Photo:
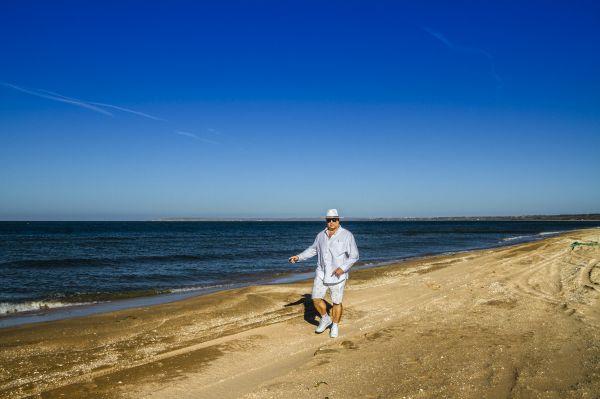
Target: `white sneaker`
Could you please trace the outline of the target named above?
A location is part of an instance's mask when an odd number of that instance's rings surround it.
[[[322,316],[320,321],[319,325],[315,331],[316,333],[320,333],[324,332],[327,327],[332,324],[332,320],[330,316],[328,315],[324,315],[326,316]]]
[[[330,337],[333,338],[339,337],[338,336],[339,331],[338,327],[338,324],[336,323],[332,323],[330,333]]]

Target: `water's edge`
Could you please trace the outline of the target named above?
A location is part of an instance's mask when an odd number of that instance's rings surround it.
[[[294,273],[274,278],[258,280],[251,282],[237,283],[219,287],[201,288],[192,290],[127,299],[85,304],[76,304],[69,306],[16,313],[0,317],[0,328],[6,328],[35,323],[55,321],[117,311],[134,308],[145,307],[168,303],[205,295],[216,292],[251,286],[279,284],[285,284],[308,280],[314,277],[314,271],[301,273]],[[357,270],[367,269],[405,262],[409,260],[423,259],[435,256],[445,256],[479,250],[515,246],[565,234],[582,229],[571,230],[519,238],[518,240],[508,240],[492,245],[469,248],[457,251],[432,253],[381,262],[363,264],[353,268]]]

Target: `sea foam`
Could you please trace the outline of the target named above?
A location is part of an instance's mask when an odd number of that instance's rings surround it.
[[[71,302],[49,301],[28,301],[26,302],[15,303],[5,302],[0,302],[0,317],[22,312],[43,311],[72,306],[91,305],[99,302]]]

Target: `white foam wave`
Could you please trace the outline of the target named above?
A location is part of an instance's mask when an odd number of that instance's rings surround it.
[[[106,301],[74,302],[65,302],[54,300],[55,301],[39,300],[37,301],[28,301],[16,303],[6,302],[0,302],[0,317],[12,315],[25,312],[31,312],[48,311],[48,310],[75,306],[90,305],[102,303]],[[231,286],[231,284],[224,284],[220,285],[204,286],[187,287],[168,290],[167,293],[183,293],[197,291],[226,288]]]
[[[49,301],[28,301],[26,302],[16,303],[4,302],[0,302],[0,317],[3,316],[17,313],[35,311],[43,311],[58,308],[73,306],[90,305],[97,302],[71,302]]]
[[[516,240],[523,239],[529,236],[513,236],[515,237],[511,237],[503,238],[501,241],[503,242]]]
[[[231,284],[219,284],[221,285],[201,286],[196,286],[179,288],[171,289],[168,291],[171,293],[179,293],[186,292],[203,290],[207,289],[224,288],[232,286]]]
[[[549,232],[543,232],[539,233],[536,235],[525,235],[513,236],[504,238],[499,242],[504,242],[527,239],[538,236],[544,236],[560,234],[562,232],[558,231],[551,231]]]

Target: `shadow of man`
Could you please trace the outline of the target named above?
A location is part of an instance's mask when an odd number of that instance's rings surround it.
[[[286,304],[284,307],[296,306],[302,304],[304,307],[304,320],[310,324],[317,326],[319,325],[319,321],[317,321],[317,316],[319,316],[313,304],[312,298],[310,294],[303,294],[301,298],[297,301]],[[330,303],[324,300],[326,305],[327,311],[329,314],[332,307]]]

